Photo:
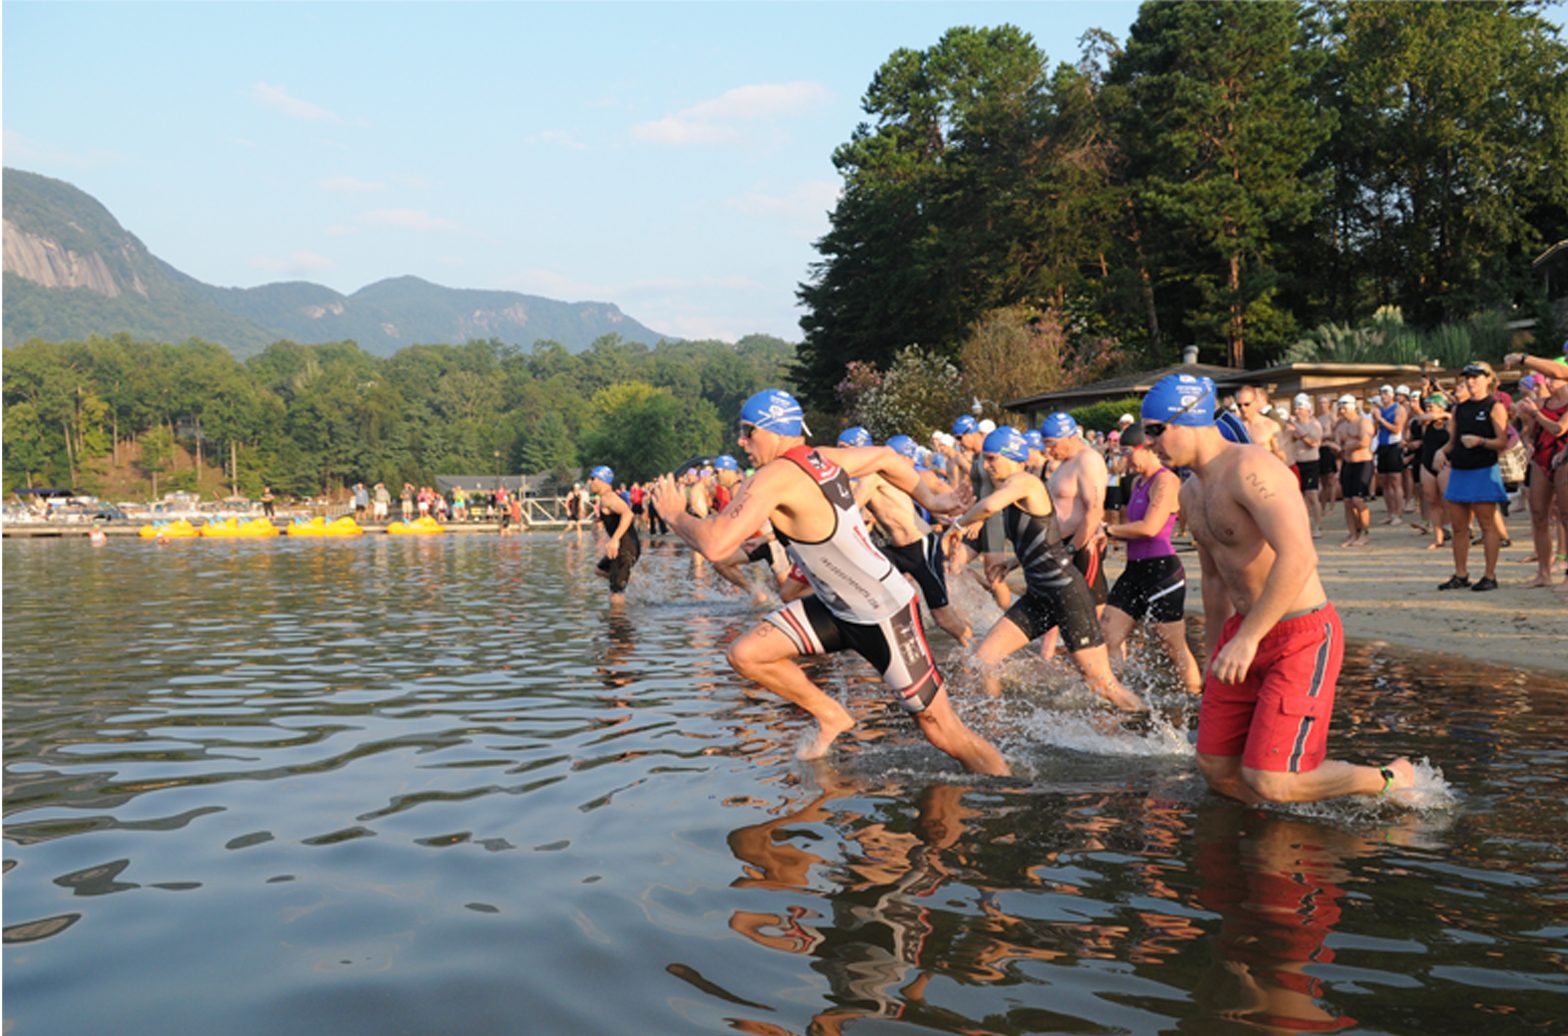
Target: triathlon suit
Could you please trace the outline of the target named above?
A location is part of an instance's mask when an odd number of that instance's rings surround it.
[[[804,443],[783,454],[813,480],[834,513],[834,529],[826,539],[813,543],[791,540],[775,528],[775,534],[798,569],[816,593],[812,596],[796,600],[767,616],[764,620],[784,633],[802,655],[826,654],[853,649],[875,667],[908,712],[923,712],[943,686],[924,634],[914,592],[893,564],[871,542],[844,470]]]
[[[940,544],[940,535],[934,531],[921,538],[903,546],[888,544],[882,550],[899,571],[915,579],[927,606],[933,610],[945,607],[950,603],[944,575],[945,566]]]
[[[1326,478],[1336,474],[1338,466],[1338,455],[1326,444],[1319,447],[1319,469],[1321,477]],[[1327,439],[1329,430],[1325,430],[1325,440]]]
[[[1000,516],[991,516],[984,524],[980,532],[972,543],[974,551],[983,554],[1001,551],[1005,533]],[[970,481],[976,500],[983,499],[995,491],[995,484],[984,467],[982,454],[976,453],[972,461],[970,472]]]
[[[1397,474],[1404,470],[1403,444],[1395,437],[1395,433],[1379,424],[1376,442],[1377,474]],[[1395,403],[1380,409],[1380,415],[1384,421],[1395,423],[1399,410],[1399,404]]]
[[[1141,620],[1147,615],[1152,622],[1161,624],[1182,621],[1185,613],[1185,570],[1170,541],[1176,517],[1173,511],[1160,531],[1152,536],[1127,540],[1127,565],[1109,594],[1109,604],[1136,620]],[[1148,480],[1135,479],[1131,482],[1127,511],[1127,522],[1139,522],[1147,515],[1151,485],[1168,470],[1163,468]]]
[[[1057,514],[1037,515],[1024,511],[1017,502],[1004,509],[1004,529],[1023,570],[1026,588],[1025,594],[1016,600],[1004,616],[1032,641],[1054,627],[1060,626],[1065,647],[1071,653],[1104,644],[1103,636],[1088,586],[1082,574],[1071,562],[1069,550],[1062,539]]]
[[[1554,463],[1558,463],[1558,457],[1568,446],[1568,436],[1556,436],[1544,428],[1537,428],[1534,446],[1530,458],[1550,480],[1552,476]],[[1542,403],[1538,407],[1541,414],[1554,422],[1561,421],[1564,415],[1568,413],[1568,403],[1555,407]]]
[[[625,590],[632,570],[640,557],[640,543],[634,515],[626,515],[627,529],[619,543],[616,558],[603,557],[596,567],[608,575],[611,593],[621,593]],[[622,520],[620,513],[601,506],[601,521],[607,535],[613,535]]]
[[[1423,424],[1419,458],[1419,466],[1429,475],[1435,477],[1437,473],[1435,462],[1436,456],[1448,442],[1449,432],[1445,421],[1427,420]]]
[[[1223,757],[1241,757],[1243,767],[1274,772],[1313,772],[1324,759],[1337,679],[1343,660],[1343,633],[1339,616],[1330,602],[1304,612],[1284,617],[1264,635],[1245,678],[1239,684],[1224,684],[1210,673],[1206,677],[1200,706],[1197,753]],[[1245,617],[1238,612],[1225,621],[1216,649],[1216,655],[1234,637]]]

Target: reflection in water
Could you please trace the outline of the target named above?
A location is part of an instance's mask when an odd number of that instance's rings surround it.
[[[733,675],[723,652],[757,615],[717,580],[693,581],[687,552],[650,543],[623,609],[606,605],[590,535],[320,543],[4,543],[5,1029],[20,1035],[428,1031],[651,1032],[1144,1032],[1307,1031],[1558,1032],[1568,998],[1568,803],[1568,681],[1351,646],[1334,734],[1374,757],[1433,756],[1459,793],[1439,810],[1401,814],[1382,804],[1257,811],[1209,797],[1194,774],[1184,729],[1141,735],[1094,729],[1075,679],[1034,660],[1002,703],[954,694],[960,710],[1005,750],[1020,778],[967,778],[924,742],[856,660],[812,659],[812,675],[842,699],[861,725],[826,761],[807,766],[792,757],[804,727],[799,712]],[[961,675],[960,653],[944,643],[944,666]]]

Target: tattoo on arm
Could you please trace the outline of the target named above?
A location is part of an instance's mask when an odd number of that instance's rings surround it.
[[[1246,477],[1246,481],[1255,488],[1262,499],[1270,499],[1275,495],[1274,492],[1266,487],[1261,476],[1255,473],[1249,473]]]

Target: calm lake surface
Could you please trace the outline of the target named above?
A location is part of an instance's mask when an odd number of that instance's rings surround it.
[[[723,648],[758,615],[674,546],[654,545],[635,573],[625,610],[610,615],[592,543],[541,535],[307,542],[8,541],[4,543],[4,1031],[9,1034],[757,1033],[1562,1032],[1568,1029],[1568,680],[1351,645],[1330,747],[1357,761],[1428,755],[1444,779],[1427,774],[1418,809],[1340,805],[1288,812],[1249,810],[1207,795],[1194,774],[1179,692],[1153,690],[1178,723],[1141,735],[1115,730],[1063,670],[1022,660],[1001,704],[981,699],[950,641],[938,642],[964,715],[1001,746],[1017,774],[1006,780],[966,777],[922,741],[858,657],[812,663],[812,671],[862,719],[861,736],[816,765],[794,761],[803,715],[731,674]]]

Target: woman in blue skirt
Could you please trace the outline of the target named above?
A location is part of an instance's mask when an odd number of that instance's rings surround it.
[[[1496,571],[1501,542],[1496,510],[1507,498],[1498,465],[1498,453],[1507,447],[1508,409],[1494,397],[1496,378],[1489,363],[1473,361],[1463,369],[1461,378],[1466,397],[1454,407],[1450,438],[1445,448],[1450,470],[1445,496],[1451,523],[1455,574],[1438,588],[1444,591],[1468,587],[1473,591],[1489,591],[1497,588]],[[1472,585],[1467,571],[1472,515],[1482,534],[1485,563],[1485,574]]]

